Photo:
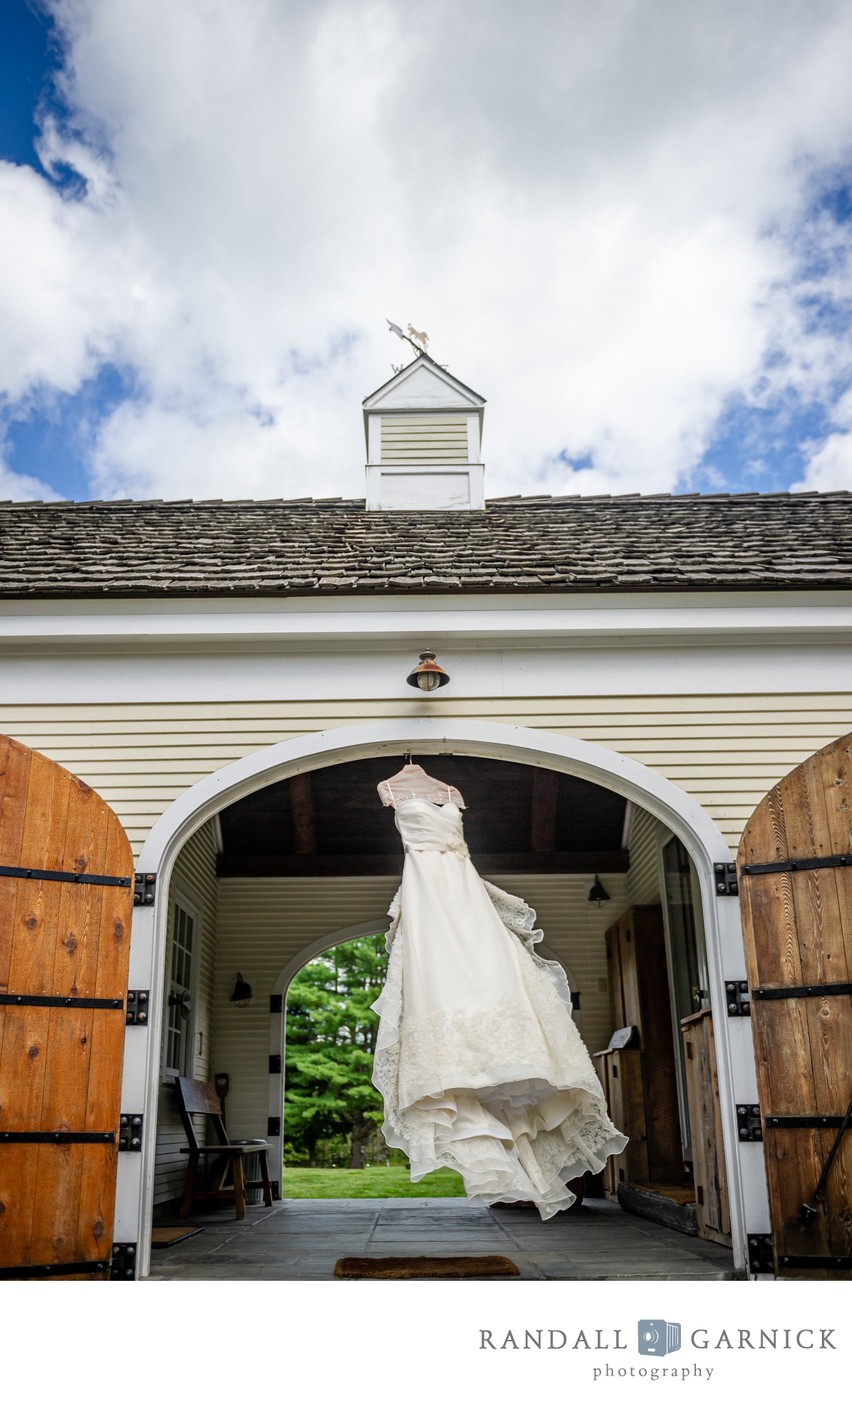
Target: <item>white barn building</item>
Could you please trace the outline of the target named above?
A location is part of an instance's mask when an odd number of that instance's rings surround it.
[[[141,1118],[139,1143],[118,1152],[114,1244],[131,1250],[133,1271],[146,1273],[153,1211],[181,1194],[185,1141],[172,1098],[173,1075],[227,1076],[230,1136],[268,1135],[280,1162],[285,988],[302,964],[337,941],[382,929],[401,865],[391,820],[374,791],[408,751],[464,790],[470,851],[482,874],[530,901],[580,1000],[575,1018],[608,1087],[613,1116],[634,1125],[628,1150],[604,1176],[608,1190],[694,1180],[701,1232],[731,1246],[733,1267],[744,1274],[849,1271],[852,1261],[842,1210],[825,1211],[794,1248],[782,1244],[783,1201],[806,1201],[827,1133],[804,1127],[801,1192],[777,1191],[760,1038],[753,1044],[761,945],[747,966],[735,861],[745,826],[769,790],[852,728],[852,501],[847,494],[484,498],[483,399],[423,354],[365,400],[367,501],[9,503],[0,507],[0,732],[83,779],[115,812],[133,847],[141,904],[133,909],[128,983],[138,1023],[127,1024],[120,1112]],[[774,1004],[829,1007],[833,1044],[850,1052],[850,975],[817,968],[825,987]],[[825,848],[813,835],[807,886],[846,887],[842,844]],[[451,677],[448,686],[427,694],[406,683],[420,653],[430,649]],[[0,1054],[0,1106],[11,1123],[2,1073],[15,1071],[9,1025]],[[782,841],[767,887],[793,886]],[[837,952],[806,923],[799,907],[799,945]],[[633,1031],[621,1065],[606,1054],[615,1029]],[[842,1095],[827,1090],[819,1116],[837,1119]],[[238,974],[252,986],[249,1005],[230,1003]],[[587,900],[597,877],[607,898],[600,907]],[[0,994],[17,991],[0,968]]]

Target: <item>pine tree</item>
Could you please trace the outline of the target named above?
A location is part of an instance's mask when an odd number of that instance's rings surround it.
[[[287,996],[285,1130],[289,1146],[305,1152],[311,1165],[316,1165],[318,1142],[328,1138],[349,1139],[349,1167],[359,1168],[364,1165],[363,1145],[383,1121],[381,1098],[370,1081],[379,1019],[370,1007],[384,985],[387,961],[383,935],[377,934],[340,944],[305,966],[291,984]]]

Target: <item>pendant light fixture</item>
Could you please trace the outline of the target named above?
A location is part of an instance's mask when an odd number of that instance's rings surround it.
[[[448,674],[436,663],[434,652],[426,651],[420,653],[420,662],[406,679],[408,685],[414,688],[430,692],[447,684],[450,679]]]

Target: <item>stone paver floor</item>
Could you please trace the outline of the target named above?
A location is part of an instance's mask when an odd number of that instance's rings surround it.
[[[174,1246],[152,1252],[150,1280],[332,1280],[335,1263],[341,1256],[503,1254],[514,1260],[525,1280],[722,1280],[733,1277],[731,1250],[633,1216],[608,1200],[587,1198],[582,1205],[543,1223],[534,1209],[470,1207],[462,1198],[382,1200],[283,1200],[270,1209],[253,1206],[242,1223],[225,1210],[176,1224],[202,1225],[203,1233]]]

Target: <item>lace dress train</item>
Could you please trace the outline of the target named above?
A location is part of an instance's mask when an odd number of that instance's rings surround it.
[[[591,1059],[572,1019],[570,993],[564,970],[534,951],[543,935],[528,904],[478,877],[464,843],[461,812],[454,803],[437,806],[416,797],[396,803],[396,823],[405,844],[404,878],[390,908],[388,973],[384,988],[374,1007],[380,1016],[373,1080],[385,1100],[383,1133],[388,1144],[408,1153],[413,1181],[444,1165],[459,1172],[471,1202],[533,1201],[545,1220],[575,1201],[565,1183],[587,1171],[600,1171],[609,1155],[622,1151],[628,1139],[612,1125]]]

